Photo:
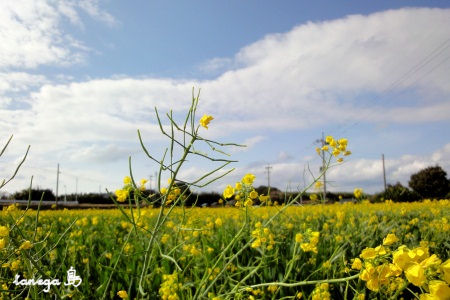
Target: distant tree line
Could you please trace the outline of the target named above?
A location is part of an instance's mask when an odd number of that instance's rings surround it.
[[[374,196],[373,199],[376,202],[387,200],[391,200],[395,202],[411,202],[424,199],[439,199],[450,198],[450,182],[445,171],[440,166],[436,165],[437,166],[431,166],[421,170],[410,177],[408,184],[410,188],[404,186],[398,182],[394,185],[388,185],[385,191]]]
[[[412,175],[409,181],[409,188],[404,186],[399,182],[394,185],[389,184],[386,190],[368,198],[374,202],[379,202],[387,200],[391,200],[395,202],[411,202],[429,198],[450,198],[450,182],[445,171],[439,166],[433,166],[424,169]],[[188,187],[178,184],[183,192],[183,201],[185,206],[203,206],[220,205],[221,194],[214,192],[208,192],[196,193],[191,191]],[[77,201],[81,204],[87,203],[92,204],[113,204],[114,193],[83,193],[79,194],[60,195],[58,201]],[[33,200],[56,201],[56,197],[50,189],[25,189],[9,196],[8,199],[13,200]],[[275,187],[270,187],[270,199],[273,203],[277,202],[279,204],[285,203],[297,195],[297,192],[283,192]],[[350,200],[354,198],[353,193],[339,193],[327,192],[326,197],[328,202],[336,202],[344,200]],[[161,195],[153,190],[140,191],[149,201],[157,208],[160,204]],[[259,195],[263,194],[268,195],[269,189],[266,185],[255,188]],[[299,201],[307,203],[309,200],[310,193],[304,193]],[[261,204],[257,198],[254,202],[255,206]],[[134,199],[132,191],[130,197]]]

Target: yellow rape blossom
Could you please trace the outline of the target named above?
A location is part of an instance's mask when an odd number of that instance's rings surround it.
[[[223,197],[226,199],[230,198],[234,195],[235,191],[235,190],[231,185],[227,185],[227,186],[223,192]]]
[[[212,121],[214,119],[211,115],[207,115],[205,114],[200,120],[199,122],[201,126],[207,129],[208,129],[208,126],[211,120]]]
[[[429,282],[428,287],[429,285],[430,294],[436,298],[434,299],[450,299],[450,288],[446,282],[438,280],[433,280]]]
[[[163,236],[162,234],[161,241],[162,244],[166,244],[170,238],[171,237],[167,234],[164,234]]]
[[[9,236],[9,231],[8,227],[4,226],[0,226],[0,237],[5,237]]]
[[[33,246],[31,242],[27,240],[23,242],[19,248],[21,250],[27,250],[32,248]]]
[[[355,198],[360,199],[362,197],[363,191],[361,188],[355,188],[354,190],[354,194]]]
[[[450,259],[447,259],[440,267],[443,274],[443,277],[447,284],[450,284]]]
[[[262,203],[266,203],[269,199],[270,201],[270,196],[261,194],[260,196],[259,194],[259,199]]]
[[[394,234],[391,233],[387,235],[383,240],[383,245],[388,246],[393,244],[399,241],[398,237]]]
[[[249,197],[253,200],[258,198],[258,193],[254,190],[252,190],[249,195]]]
[[[131,177],[127,176],[125,176],[123,180],[123,182],[126,186],[127,185],[131,184]]]
[[[165,300],[179,300],[178,291],[182,285],[178,281],[178,275],[176,272],[172,274],[167,274],[163,275],[163,282],[162,282],[159,290],[159,294],[160,294],[162,299]]]
[[[353,262],[351,267],[353,268],[351,269],[360,270],[361,270],[362,266],[362,263],[360,259],[359,258],[355,258]]]
[[[0,238],[0,250],[3,250],[6,246],[6,239],[2,238]]]
[[[139,190],[144,191],[145,189],[145,184],[149,181],[146,179],[141,179],[140,181],[140,185]]]
[[[334,157],[335,156],[336,157],[337,156],[342,152],[337,148],[335,148],[332,153]]]
[[[125,290],[121,290],[117,292],[117,296],[118,296],[122,299],[127,299],[128,297],[128,295],[126,291]]]
[[[423,267],[419,264],[415,262],[412,266],[408,267],[408,268],[405,272],[406,277],[408,281],[415,285],[419,287],[423,286],[426,281],[425,271]]]
[[[129,194],[129,191],[125,189],[118,189],[120,190],[116,190],[115,193],[118,202],[124,202],[127,198]]]
[[[247,174],[243,177],[242,182],[247,185],[252,185],[255,179],[255,175],[254,175],[250,173]]]
[[[239,182],[238,181],[235,185],[235,189],[238,191],[240,191],[242,188],[242,184]]]
[[[338,140],[338,142],[340,146],[347,146],[348,142],[349,141],[345,138],[342,138]]]
[[[317,194],[312,194],[309,196],[310,200],[314,202],[318,200],[318,198]]]

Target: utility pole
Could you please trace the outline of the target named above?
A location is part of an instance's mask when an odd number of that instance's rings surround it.
[[[265,167],[265,168],[267,171],[268,188],[268,191],[270,191],[270,170],[272,169],[272,165],[271,167],[270,164]]]
[[[151,190],[152,182],[152,180],[153,176],[151,175],[149,175],[149,190]]]
[[[77,197],[78,191],[78,177],[76,177],[76,184],[75,199],[76,203],[78,201]]]
[[[386,179],[385,167],[385,163],[384,154],[382,154],[382,161],[383,173],[384,187],[384,191],[386,191],[387,190]]]
[[[57,165],[57,173],[56,188],[56,196],[55,194],[56,206],[58,203],[58,197],[59,181],[59,173],[60,175],[59,166],[59,162]]]
[[[65,184],[64,187],[64,192],[65,190],[64,199],[64,203],[68,202],[67,201],[67,189]]]
[[[322,165],[321,172],[323,172],[323,200],[325,203],[326,199],[326,176],[325,155],[324,151],[321,151],[322,155]],[[325,141],[324,134],[322,131],[322,139],[320,140],[321,142],[322,147],[325,146],[326,142]]]

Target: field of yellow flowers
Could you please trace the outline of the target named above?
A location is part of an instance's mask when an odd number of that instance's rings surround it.
[[[3,299],[28,297],[34,298],[72,297],[76,299],[124,298],[171,299],[209,298],[216,299],[352,299],[393,298],[448,299],[450,278],[449,241],[449,226],[450,201],[443,200],[406,204],[389,203],[377,204],[364,203],[283,207],[279,206],[238,208],[234,207],[212,208],[174,208],[156,237],[151,259],[145,256],[145,242],[151,238],[150,228],[155,224],[159,210],[147,208],[126,214],[135,220],[133,224],[118,210],[59,210],[38,212],[29,210],[25,213],[12,207],[0,213],[1,295]],[[77,287],[53,286],[47,294],[42,286],[20,286],[13,283],[17,273],[22,278],[64,278],[69,267],[74,267],[83,282]],[[145,263],[147,268],[141,285],[144,295],[139,291],[139,280]]]
[[[327,165],[307,188],[296,196],[286,197],[283,206],[271,201],[269,195],[259,195],[253,187],[255,175],[247,174],[238,182],[225,188],[220,208],[187,208],[186,197],[190,187],[201,188],[233,171],[223,169],[233,162],[221,147],[240,146],[232,143],[220,143],[201,137],[201,130],[206,130],[213,117],[205,114],[198,122],[195,114],[199,99],[193,95],[192,104],[183,123],[176,123],[171,112],[167,114],[170,126],[163,126],[157,108],[156,115],[162,134],[170,140],[161,160],[153,157],[147,149],[138,130],[138,136],[145,155],[159,165],[158,194],[148,196],[143,193],[145,179],[137,183],[133,177],[130,157],[130,176],[125,177],[123,187],[117,190],[112,200],[129,204],[113,210],[23,210],[13,205],[0,212],[0,299],[162,299],[166,300],[193,299],[450,299],[449,218],[450,200],[429,200],[418,203],[391,203],[371,204],[365,201],[362,189],[354,189],[358,203],[334,204],[319,204],[318,196],[314,194],[315,205],[300,206],[297,202],[309,187],[320,187],[323,174],[328,168],[338,165],[350,154],[347,138],[336,139],[327,135],[323,147],[315,149]],[[187,158],[194,156],[219,164],[216,168],[194,180],[180,182],[178,175]],[[195,150],[198,143],[212,151],[208,153]],[[169,179],[167,186],[162,186],[161,179],[165,173]],[[16,175],[17,169],[10,179],[0,184],[0,189]]]

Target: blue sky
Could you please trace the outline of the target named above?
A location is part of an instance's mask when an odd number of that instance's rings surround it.
[[[450,172],[450,67],[450,9],[447,1],[316,1],[308,3],[297,1],[180,1],[134,1],[132,5],[121,1],[76,1],[3,1],[0,5],[0,107],[1,142],[14,133],[13,142],[0,160],[0,178],[8,178],[29,143],[31,152],[18,177],[3,190],[10,192],[25,188],[34,175],[34,185],[55,190],[56,164],[61,163],[60,192],[75,193],[77,178],[79,192],[118,189],[128,170],[128,156],[132,156],[134,174],[138,177],[150,177],[157,167],[145,158],[139,146],[135,129],[140,129],[148,146],[157,157],[165,146],[156,126],[152,107],[157,106],[163,113],[172,108],[178,117],[189,106],[192,88],[201,88],[199,113],[213,114],[215,119],[204,133],[207,138],[247,144],[245,149],[231,150],[235,171],[206,189],[219,191],[249,171],[257,176],[256,185],[267,184],[265,165],[272,164],[271,183],[280,188],[300,189],[312,178],[304,172],[308,165],[317,176],[320,160],[314,152],[315,142],[323,133],[348,138],[353,155],[328,173],[330,190],[349,191],[358,186],[371,193],[382,190],[381,153],[386,155],[387,183],[407,182],[411,174],[425,167],[438,164]],[[195,160],[182,169],[181,179],[190,180],[214,167],[208,163]]]

